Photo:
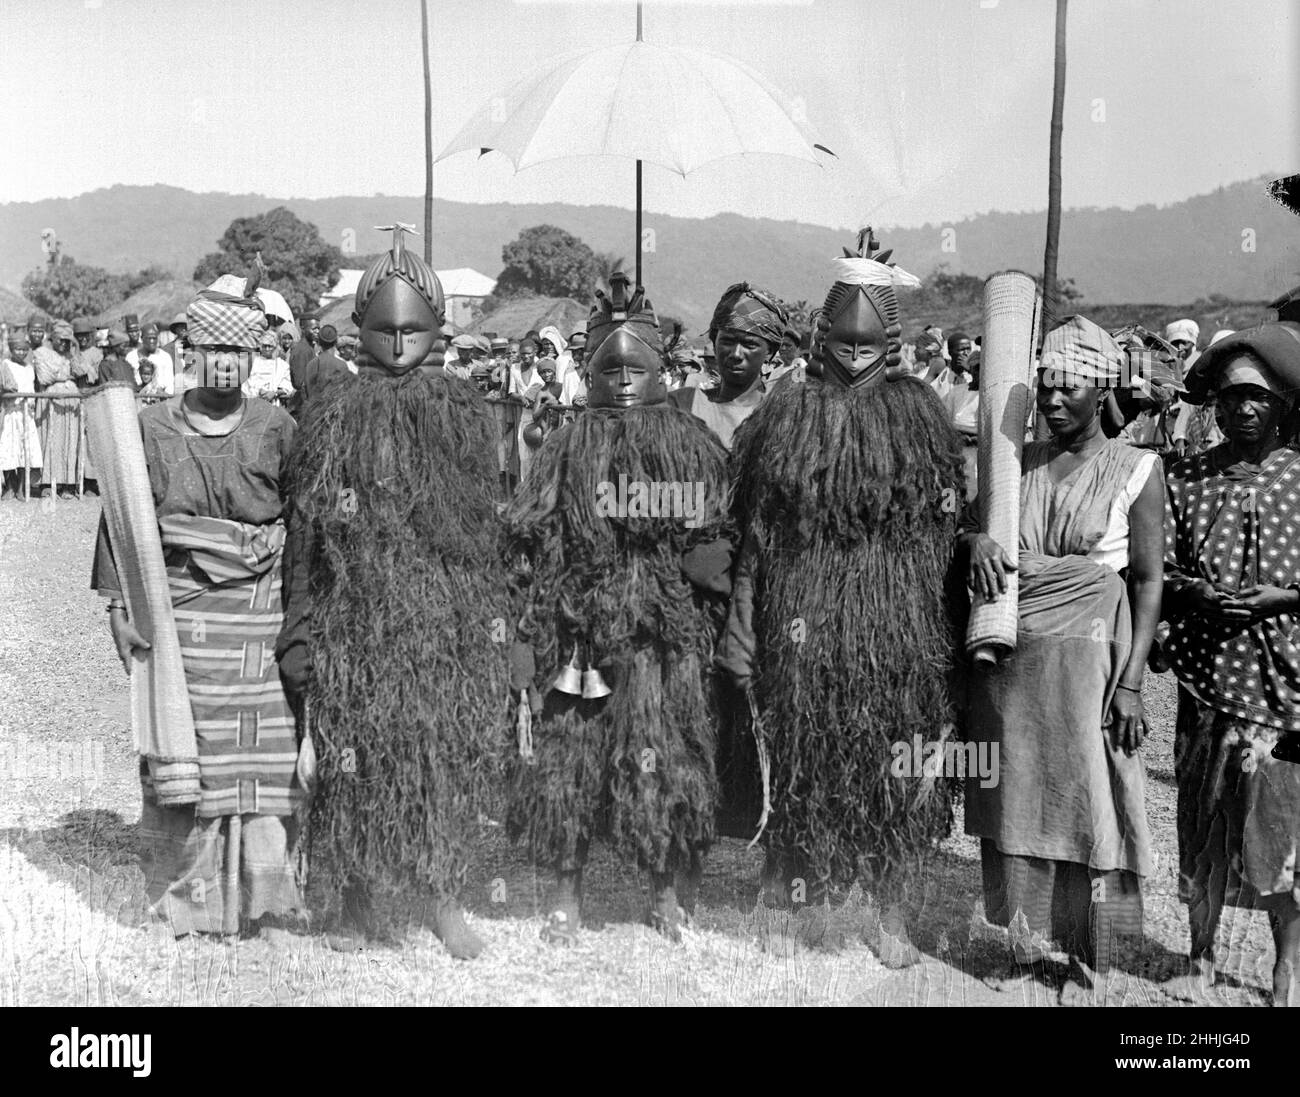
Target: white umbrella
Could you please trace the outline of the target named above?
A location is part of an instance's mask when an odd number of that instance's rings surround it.
[[[710,161],[737,155],[779,155],[819,164],[816,150],[835,155],[816,143],[796,104],[788,100],[754,70],[732,58],[695,49],[659,46],[641,40],[639,4],[637,41],[572,52],[523,79],[483,106],[440,153],[437,160],[468,150],[502,152],[519,170],[552,160],[583,156],[613,156],[636,160],[637,280],[640,284],[641,164],[646,160],[683,175]]]

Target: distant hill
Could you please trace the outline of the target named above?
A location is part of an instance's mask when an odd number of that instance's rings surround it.
[[[1234,300],[1263,301],[1300,281],[1300,220],[1267,198],[1262,179],[1239,183],[1164,208],[1066,210],[1063,220],[1060,271],[1075,280],[1087,303],[1150,302],[1173,305],[1218,294]],[[25,273],[41,264],[40,230],[54,228],[67,255],[118,272],[159,264],[186,280],[232,220],[283,205],[318,226],[325,238],[358,255],[380,251],[388,242],[372,225],[421,220],[422,199],[417,196],[283,200],[259,195],[199,194],[163,185],[148,187],[115,186],[70,199],[0,204],[0,285],[17,290]],[[819,301],[828,286],[827,262],[852,235],[816,225],[724,215],[701,220],[647,214],[644,224],[655,232],[654,250],[644,255],[644,280],[658,311],[683,318],[694,331],[702,330],[719,295],[731,282],[748,279],[791,300]],[[550,222],[579,236],[596,250],[632,258],[633,214],[608,206],[476,204],[434,200],[434,262],[439,268],[472,267],[494,277],[501,268],[501,248],[527,226]],[[952,224],[899,230],[878,225],[878,234],[903,268],[923,276],[945,262],[950,270],[983,276],[1004,268],[1041,269],[1045,213],[990,213]]]

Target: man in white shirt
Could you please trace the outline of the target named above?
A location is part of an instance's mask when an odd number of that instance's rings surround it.
[[[973,350],[973,343],[965,333],[958,331],[952,333],[947,340],[947,347],[950,360],[950,364],[940,369],[930,380],[931,386],[940,397],[945,398],[955,387],[964,392],[971,379],[968,366]],[[931,369],[935,363],[932,357]]]
[[[150,394],[170,396],[174,394],[174,362],[172,356],[158,346],[159,331],[155,323],[147,323],[140,331],[140,346],[133,348],[125,358],[132,365],[137,385],[144,383],[140,370],[141,362],[146,359],[153,364],[152,379],[149,383]]]
[[[246,397],[257,397],[278,405],[293,394],[289,362],[277,355],[278,338],[274,331],[268,330],[260,336],[258,352],[254,357],[249,375],[241,388]]]

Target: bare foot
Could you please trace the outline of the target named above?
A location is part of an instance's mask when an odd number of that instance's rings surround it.
[[[446,901],[435,909],[433,931],[440,938],[451,957],[458,959],[473,959],[483,951],[486,943],[465,924],[462,911],[458,903]]]
[[[1176,998],[1202,1005],[1216,1004],[1214,990],[1215,974],[1213,958],[1204,956],[1189,958],[1187,974],[1170,981],[1167,987],[1168,994]]]
[[[684,909],[679,905],[675,889],[669,876],[667,881],[656,881],[648,920],[651,927],[662,936],[674,943],[680,943],[682,938],[681,930],[688,922],[688,917]]]

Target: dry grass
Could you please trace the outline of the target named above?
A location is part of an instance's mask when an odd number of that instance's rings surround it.
[[[0,1005],[87,1004],[520,1004],[559,1005],[1056,1004],[1059,986],[1014,975],[1002,935],[980,917],[976,843],[959,833],[944,843],[910,900],[922,964],[889,972],[860,939],[868,910],[859,894],[832,915],[832,930],[847,941],[840,949],[804,948],[784,914],[743,912],[761,862],[739,842],[725,841],[711,855],[696,923],[680,946],[667,944],[638,922],[645,902],[643,879],[601,856],[588,874],[589,912],[606,926],[569,951],[555,950],[539,941],[545,879],[491,827],[485,828],[467,900],[472,924],[490,943],[486,955],[470,965],[450,961],[409,903],[389,906],[387,939],[360,955],[333,954],[317,934],[295,937],[280,949],[255,938],[228,945],[212,940],[173,941],[164,928],[148,925],[136,852],[139,794],[127,723],[126,680],[112,653],[104,613],[87,583],[99,506],[87,501],[0,505],[0,802]],[[1186,918],[1177,901],[1172,764],[1173,684],[1166,676],[1151,682],[1146,694],[1154,735],[1147,748],[1148,808],[1160,862],[1147,888],[1146,938],[1120,964],[1121,998],[1131,1004],[1175,1004],[1169,980],[1180,973],[1186,942]],[[1216,995],[1225,1004],[1266,1004],[1272,948],[1263,915],[1239,914],[1222,932],[1223,969]]]

